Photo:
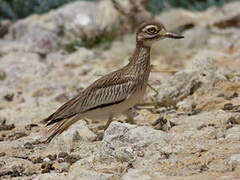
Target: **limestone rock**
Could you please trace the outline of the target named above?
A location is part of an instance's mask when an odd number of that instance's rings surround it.
[[[100,152],[101,157],[105,160],[115,161],[113,160],[121,161],[125,162],[132,161],[143,153],[144,149],[152,144],[157,144],[160,150],[162,148],[167,144],[170,139],[170,138],[166,133],[156,130],[155,130],[150,127],[139,127],[135,125],[126,124],[126,123],[113,122],[105,132]]]
[[[75,39],[83,36],[91,37],[92,38],[100,33],[105,30],[112,31],[118,29],[117,27],[120,27],[119,20],[119,15],[112,5],[110,1],[93,2],[77,1],[66,5],[55,10],[53,10],[49,13],[41,15],[32,15],[22,20],[20,20],[11,26],[10,31],[6,39],[13,40],[24,43],[24,47],[27,51],[41,54],[45,55],[55,51],[59,49],[59,43],[63,40],[70,38],[70,36],[74,36]],[[23,50],[22,46],[15,46],[19,50]]]
[[[160,88],[159,93],[157,98],[160,105],[164,105],[166,106],[170,105],[174,105],[188,96],[192,95],[198,91],[204,92],[209,90],[213,88],[215,84],[216,83],[221,80],[224,80],[225,78],[218,70],[218,69],[213,59],[203,54],[199,54],[194,57],[192,62],[187,66],[185,70],[178,72],[174,75],[161,84],[159,90]]]

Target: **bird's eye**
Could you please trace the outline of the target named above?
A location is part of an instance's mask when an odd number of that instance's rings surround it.
[[[149,28],[148,27],[147,31],[152,34],[157,32],[157,29],[153,27]]]

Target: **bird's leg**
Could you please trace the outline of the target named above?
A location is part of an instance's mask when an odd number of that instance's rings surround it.
[[[106,124],[103,129],[103,131],[96,133],[98,134],[96,140],[101,141],[102,140],[104,135],[104,131],[108,128],[113,119],[113,115],[110,115]]]
[[[113,115],[110,115],[106,124],[104,127],[104,131],[108,128],[113,119]]]
[[[132,108],[129,109],[124,113],[127,118],[126,122],[132,124],[134,124],[134,113]]]

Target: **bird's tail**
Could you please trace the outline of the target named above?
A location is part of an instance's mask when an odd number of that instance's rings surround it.
[[[51,141],[54,137],[59,135],[69,128],[70,126],[79,120],[79,119],[76,115],[75,117],[68,119],[63,120],[54,124],[48,131],[49,135],[50,134],[46,140],[45,139],[44,143],[50,143]]]

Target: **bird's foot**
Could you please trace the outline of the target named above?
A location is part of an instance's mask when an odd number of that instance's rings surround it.
[[[97,134],[96,141],[102,141],[104,136],[104,131],[99,132]]]
[[[130,124],[136,124],[133,118],[130,118],[126,119],[126,122]]]

